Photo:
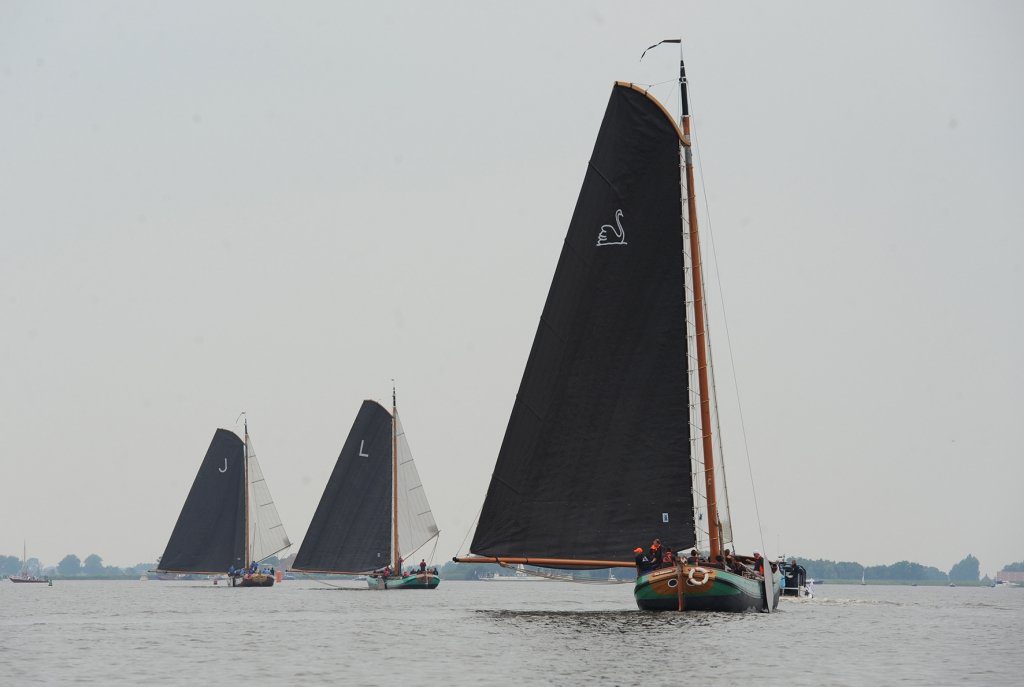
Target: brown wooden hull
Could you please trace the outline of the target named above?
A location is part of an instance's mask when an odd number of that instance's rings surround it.
[[[274,576],[270,575],[259,574],[255,575],[251,575],[239,578],[232,578],[232,586],[245,587],[272,587],[274,584]]]

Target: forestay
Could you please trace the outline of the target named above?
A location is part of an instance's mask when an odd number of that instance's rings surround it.
[[[397,491],[398,495],[398,520],[399,548],[404,556],[411,555],[439,533],[415,464],[407,438],[400,420],[396,415],[398,479]]]

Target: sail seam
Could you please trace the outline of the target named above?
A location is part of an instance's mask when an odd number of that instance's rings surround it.
[[[615,186],[601,171],[593,162],[591,159],[588,163],[588,167],[594,170],[616,195],[621,195],[619,191]]]

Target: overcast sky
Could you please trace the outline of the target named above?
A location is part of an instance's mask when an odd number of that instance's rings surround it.
[[[0,553],[20,554],[22,538],[43,562],[96,552],[116,566],[152,561],[161,553],[213,432],[246,411],[264,472],[292,540],[300,542],[362,398],[388,398],[392,376],[398,379],[400,412],[442,535],[437,558],[454,555],[480,508],[612,83],[674,79],[678,54],[669,48],[638,62],[642,49],[663,38],[683,36],[700,150],[763,527],[768,549],[881,564],[907,558],[946,569],[970,551],[988,573],[1024,556],[1024,387],[1022,97],[1024,6],[1018,3],[409,3],[54,3],[1,1],[0,19]],[[732,508],[740,550],[760,547],[716,287],[710,301]],[[677,110],[671,83],[653,92]]]

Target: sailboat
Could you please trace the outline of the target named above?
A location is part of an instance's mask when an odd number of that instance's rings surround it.
[[[713,442],[710,350],[707,339],[685,67],[680,54],[680,123],[643,86],[615,82],[578,198],[470,548],[474,556],[454,558],[455,562],[589,569],[638,566],[632,551],[656,538],[680,551],[708,543],[707,563],[674,561],[664,568],[639,570],[633,593],[638,608],[647,610],[770,611],[777,606],[780,591],[765,560],[729,555],[732,533],[723,470]]]
[[[550,581],[550,578],[545,576],[531,575],[522,564],[515,566],[513,575],[500,575],[496,574],[484,575],[480,575],[476,578],[481,581],[521,582],[544,581]]]
[[[435,569],[403,574],[403,557],[410,558],[439,534],[412,456],[410,447],[397,412],[397,402],[393,389],[391,413],[375,400],[365,400],[361,405],[291,569],[308,573],[366,575],[367,584],[374,589],[435,589],[441,581]]]
[[[30,574],[28,570],[27,557],[27,546],[23,541],[23,556],[21,569],[18,575],[11,575],[7,578],[14,583],[43,583],[52,586],[52,581],[47,577],[40,577]]]
[[[217,429],[200,467],[156,571],[162,573],[229,574],[231,586],[252,587],[272,587],[275,577],[259,567],[261,563],[291,546],[252,446],[246,419],[242,438],[230,430]]]

